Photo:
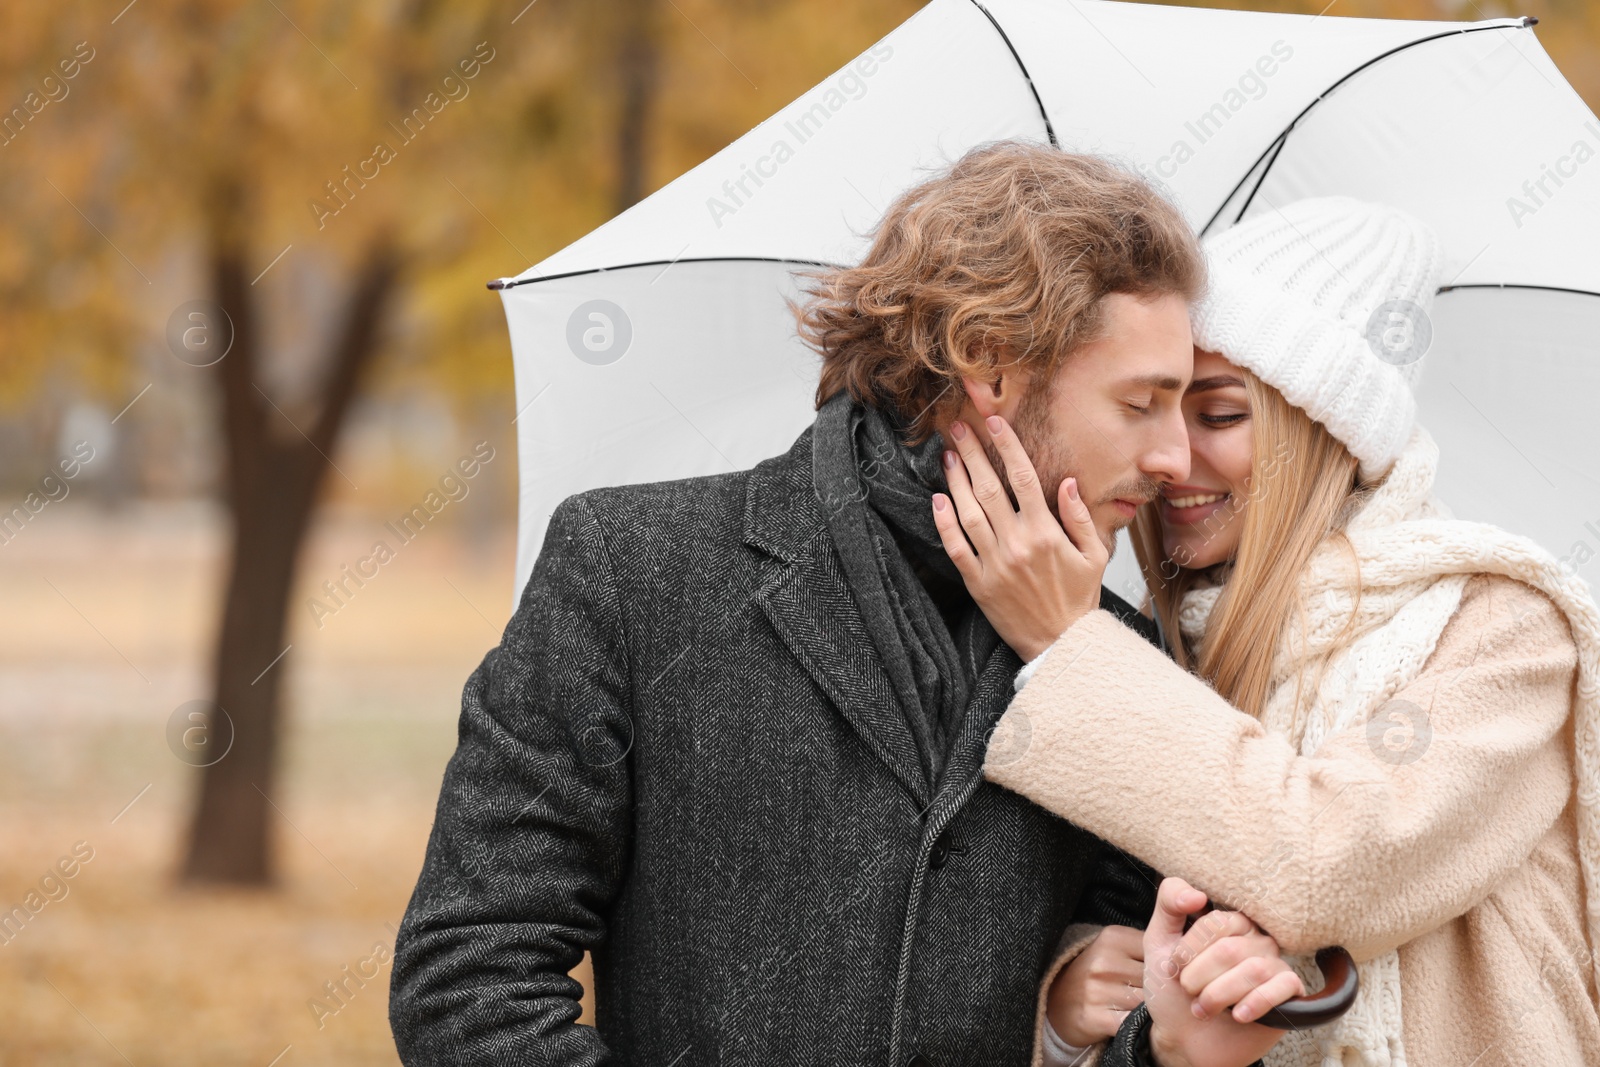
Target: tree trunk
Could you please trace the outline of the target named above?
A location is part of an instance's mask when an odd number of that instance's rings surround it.
[[[205,767],[181,872],[185,881],[264,885],[274,880],[270,827],[275,816],[274,771],[281,718],[281,686],[294,654],[285,655],[288,609],[298,558],[322,481],[359,378],[377,346],[378,329],[398,264],[388,244],[371,249],[353,287],[326,368],[323,403],[312,428],[302,436],[256,385],[260,340],[256,324],[256,294],[246,280],[240,241],[214,231],[210,267],[217,300],[234,322],[233,346],[215,368],[221,390],[227,460],[227,499],[232,520],[231,559],[215,656],[214,699],[232,724],[232,743],[225,756]],[[223,199],[239,210],[237,194]],[[223,742],[214,722],[213,738]]]
[[[280,686],[287,669],[284,653],[288,599],[313,502],[315,475],[296,455],[279,454],[274,462],[263,463],[265,482],[252,487],[244,507],[232,512],[231,561],[216,651],[214,700],[228,716],[233,735],[227,755],[204,770],[184,871],[185,879],[256,884],[270,882],[273,868],[268,827],[280,717]],[[225,740],[213,723],[213,738],[219,746]],[[264,452],[289,452],[269,445]]]
[[[623,22],[617,56],[622,95],[617,137],[617,177],[616,210],[621,212],[641,200],[645,193],[651,119],[659,78],[659,44],[655,28],[656,0],[626,0],[621,6]]]

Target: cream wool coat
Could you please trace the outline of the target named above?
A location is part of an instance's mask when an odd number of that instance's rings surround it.
[[[1432,734],[1420,757],[1398,765],[1364,729],[1341,730],[1306,758],[1101,610],[1083,617],[1052,646],[997,726],[997,735],[1028,742],[991,747],[984,775],[1206,892],[1217,904],[1247,912],[1292,955],[1340,943],[1360,962],[1397,949],[1404,1006],[1403,1031],[1409,1067],[1496,1067],[1500,1065],[1600,1065],[1600,1024],[1578,856],[1571,721],[1578,655],[1566,618],[1545,595],[1508,577],[1474,576],[1420,675],[1394,695],[1427,711]],[[1092,939],[1095,927],[1070,927],[1038,990],[1038,1019],[1053,976]]]

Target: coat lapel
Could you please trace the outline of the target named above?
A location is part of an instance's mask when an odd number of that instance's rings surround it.
[[[743,541],[778,561],[755,598],[793,654],[871,750],[899,780],[921,809],[932,796],[906,716],[852,593],[821,514],[811,479],[811,428],[806,429],[786,455],[767,460],[752,470],[747,484]]]
[[[961,787],[972,778],[980,776],[990,738],[998,721],[1013,697],[1013,682],[1023,663],[1010,646],[1000,641],[989,656],[972,685],[967,706],[948,756],[940,785],[940,793],[944,792],[949,783],[954,783],[958,797],[966,792]]]

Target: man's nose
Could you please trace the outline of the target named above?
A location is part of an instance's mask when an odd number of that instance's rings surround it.
[[[1181,483],[1188,478],[1190,471],[1190,451],[1186,423],[1181,410],[1175,408],[1163,417],[1156,429],[1156,437],[1141,458],[1140,469],[1145,475],[1158,481]]]

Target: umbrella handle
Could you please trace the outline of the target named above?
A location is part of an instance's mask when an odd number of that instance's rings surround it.
[[[1324,980],[1323,988],[1316,993],[1297,996],[1269,1010],[1255,1022],[1277,1029],[1301,1030],[1327,1024],[1345,1014],[1353,1004],[1359,989],[1359,980],[1354,961],[1346,949],[1338,945],[1317,950],[1315,960]],[[1204,907],[1185,921],[1186,928],[1202,915],[1213,910],[1213,903],[1208,900]]]
[[[1343,947],[1331,946],[1319,950],[1314,957],[1325,981],[1320,992],[1295,997],[1270,1010],[1255,1021],[1270,1027],[1286,1030],[1301,1030],[1326,1024],[1340,1017],[1352,1006],[1360,986],[1354,960]]]

